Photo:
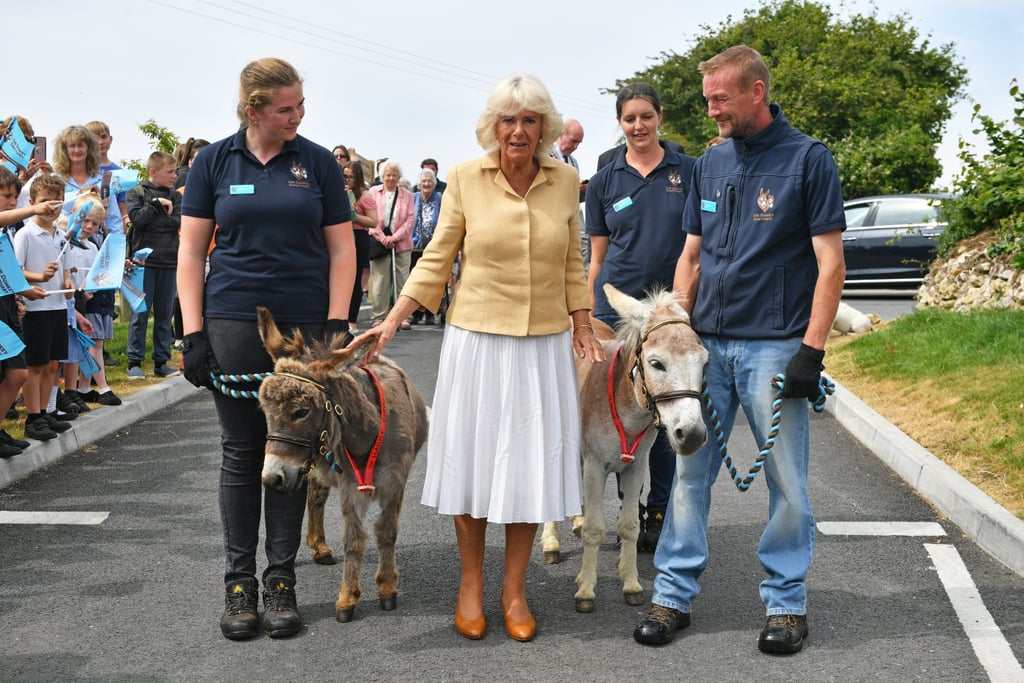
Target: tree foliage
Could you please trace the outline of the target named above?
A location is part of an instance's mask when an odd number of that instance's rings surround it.
[[[162,151],[173,155],[180,142],[179,138],[171,131],[159,124],[152,118],[139,125],[139,130],[150,139],[150,151]],[[130,159],[122,161],[122,166],[138,171],[141,178],[145,179],[148,172],[145,159]]]
[[[996,240],[989,249],[1015,254],[1012,262],[1017,269],[1024,269],[1024,94],[1014,79],[1008,92],[1016,103],[1014,120],[1007,122],[998,122],[981,113],[981,105],[975,105],[972,120],[980,125],[975,133],[985,133],[990,152],[979,158],[970,144],[961,139],[959,157],[963,165],[960,172],[953,182],[956,199],[943,205],[950,225],[940,239],[940,253],[946,253],[953,244],[987,229],[992,229]]]
[[[928,190],[942,171],[935,153],[953,104],[962,97],[967,73],[955,55],[953,44],[934,46],[913,27],[905,13],[884,21],[875,14],[856,14],[840,21],[827,5],[812,1],[772,0],[746,12],[737,22],[730,16],[716,28],[704,24],[691,49],[685,53],[662,52],[659,63],[618,82],[612,92],[637,79],[654,84],[662,98],[665,111],[664,135],[680,142],[688,153],[699,154],[718,129],[708,117],[697,63],[735,44],[745,44],[761,52],[772,74],[771,100],[781,105],[793,126],[827,143],[836,158],[846,197]]]

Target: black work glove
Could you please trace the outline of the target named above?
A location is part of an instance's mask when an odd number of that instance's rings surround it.
[[[331,346],[334,337],[339,334],[343,336],[343,342],[341,346],[344,347],[354,339],[354,337],[349,330],[348,322],[340,319],[329,319],[326,324],[324,330],[324,340],[327,347]]]
[[[216,361],[211,362],[212,353],[204,333],[200,331],[186,335],[183,340],[183,352],[184,374],[186,379],[195,386],[214,389],[210,374],[212,367],[216,367]]]
[[[788,363],[785,372],[785,378],[782,396],[786,398],[806,398],[812,402],[819,397],[820,391],[819,385],[820,379],[820,373],[824,368],[822,361],[825,354],[824,350],[819,350],[802,343],[800,348]]]

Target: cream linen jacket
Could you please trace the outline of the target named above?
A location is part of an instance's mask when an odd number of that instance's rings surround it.
[[[579,174],[573,167],[547,156],[539,157],[540,168],[525,197],[518,196],[500,171],[497,152],[450,167],[433,238],[401,291],[431,311],[437,310],[455,258],[461,252],[461,281],[447,311],[447,321],[463,329],[512,336],[544,335],[562,332],[570,328],[569,312],[590,309],[589,295],[583,273],[579,242],[578,208]]]

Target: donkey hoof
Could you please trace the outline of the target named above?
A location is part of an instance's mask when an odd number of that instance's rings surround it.
[[[560,550],[544,550],[544,557],[545,563],[550,564],[556,564],[561,562]]]
[[[397,605],[397,595],[390,596],[379,596],[379,603],[382,610],[389,611],[396,609]]]
[[[623,594],[626,604],[633,606],[639,606],[644,604],[643,591],[637,592],[624,592]]]
[[[355,605],[347,608],[336,608],[336,621],[340,623],[348,623],[352,621],[354,613]]]
[[[331,553],[327,553],[323,555],[315,555],[313,559],[315,563],[322,565],[335,565],[337,562]]]
[[[575,598],[575,608],[578,613],[590,613],[594,611],[595,603],[595,598]]]

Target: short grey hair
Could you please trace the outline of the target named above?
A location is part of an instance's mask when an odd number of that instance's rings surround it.
[[[436,184],[436,176],[433,170],[429,168],[421,168],[417,181],[417,186],[425,177],[427,178]]]
[[[535,111],[543,117],[541,136],[534,156],[545,156],[560,134],[563,124],[562,116],[556,109],[547,88],[535,76],[516,74],[506,78],[498,84],[487,100],[484,112],[479,117],[476,129],[477,140],[485,151],[492,151],[498,147],[496,128],[498,121],[509,112],[517,113],[524,110]]]
[[[401,178],[402,174],[401,168],[398,162],[392,159],[388,159],[379,166],[378,173],[381,179],[389,169],[394,169],[399,177]]]

